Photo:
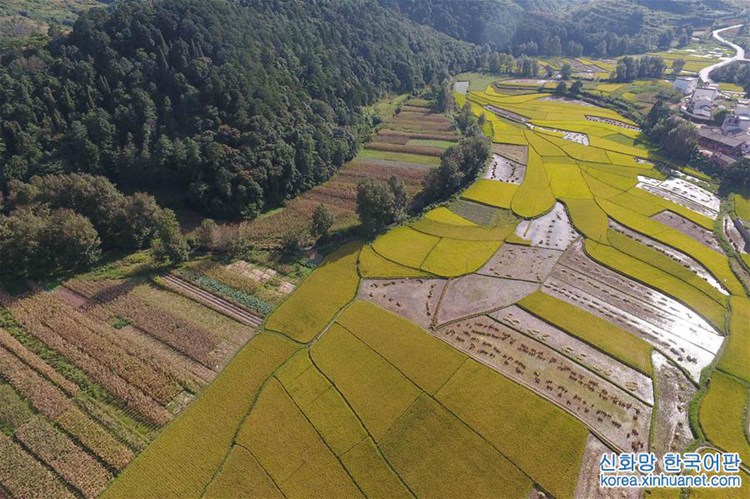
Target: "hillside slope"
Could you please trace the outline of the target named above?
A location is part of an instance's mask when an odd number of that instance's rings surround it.
[[[166,185],[187,194],[194,205],[212,216],[251,218],[265,207],[275,206],[326,179],[356,152],[356,128],[363,122],[358,110],[389,91],[409,92],[447,73],[470,67],[475,49],[428,28],[419,26],[367,0],[323,2],[161,0],[120,4],[110,11],[95,9],[81,15],[70,35],[54,39],[44,48],[6,53],[0,65],[0,163],[6,164],[1,181],[3,189],[11,179],[26,179],[35,174],[72,170],[103,174],[123,185],[141,189]]]

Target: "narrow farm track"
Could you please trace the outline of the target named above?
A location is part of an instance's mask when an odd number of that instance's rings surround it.
[[[245,325],[257,328],[261,323],[263,318],[252,312],[246,309],[210,293],[195,285],[172,274],[166,274],[161,277],[172,290],[184,296],[200,303],[212,309]]]

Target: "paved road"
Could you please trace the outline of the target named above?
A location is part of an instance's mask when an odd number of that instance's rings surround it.
[[[737,60],[744,59],[745,57],[745,52],[743,48],[723,38],[719,33],[741,27],[743,24],[737,25],[718,29],[712,32],[712,36],[721,43],[731,47],[736,51],[736,55],[729,59],[720,62],[716,64],[703,69],[699,73],[700,80],[703,82],[711,82],[709,75],[713,70],[731,63]]]

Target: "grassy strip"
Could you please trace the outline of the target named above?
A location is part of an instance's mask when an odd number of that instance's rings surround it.
[[[647,342],[625,331],[602,319],[566,302],[537,291],[518,302],[519,306],[531,313],[621,361],[627,365],[641,372],[650,376],[652,372],[651,353],[653,348]]]
[[[312,340],[344,305],[354,298],[358,287],[357,260],[362,243],[350,243],[330,255],[267,320],[266,325],[268,329],[282,333],[295,340],[305,342]]]
[[[718,365],[719,369],[738,377],[750,383],[750,299],[741,297],[732,297],[730,300],[730,307],[731,313],[729,329],[729,339],[724,347],[722,355]]]
[[[435,167],[440,166],[440,159],[439,157],[397,152],[390,152],[367,149],[361,149],[354,160],[361,160],[374,159],[390,161],[398,163],[412,163]]]
[[[470,360],[461,368],[437,394],[439,401],[489,441],[548,491],[556,497],[573,497],[579,472],[580,465],[589,430],[573,416],[521,386],[478,363]]]
[[[221,465],[229,451],[236,432],[262,385],[271,373],[296,351],[297,346],[282,337],[269,334],[260,334],[247,344],[224,370],[186,411],[163,430],[159,437],[134,460],[104,494],[104,497],[118,498],[149,497],[199,497]]]

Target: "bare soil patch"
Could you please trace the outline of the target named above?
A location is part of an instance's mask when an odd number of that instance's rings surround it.
[[[408,319],[426,329],[430,327],[434,319],[439,300],[447,281],[440,279],[427,279],[416,278],[412,279],[370,280],[362,280],[358,298],[372,302],[388,310]]]
[[[723,231],[725,236],[737,252],[744,254],[750,253],[750,244],[747,243],[737,228],[733,220],[728,216],[724,216],[722,223]]]
[[[684,373],[670,362],[665,356],[655,351],[652,356],[654,365],[655,381],[657,387],[658,401],[655,412],[653,438],[651,444],[651,449],[660,459],[666,452],[683,452],[694,439],[689,421],[689,401],[693,398],[697,391],[694,385],[685,377]]]
[[[541,342],[563,355],[578,363],[649,404],[653,405],[653,385],[650,377],[629,367],[599,350],[525,311],[516,305],[511,306],[494,312],[491,316],[502,323]]]
[[[575,240],[579,237],[577,232],[575,231],[564,207],[561,203],[556,203],[552,210],[548,213],[538,218],[531,220],[525,220],[519,223],[515,232],[516,235],[530,241],[532,246],[564,250]]]
[[[476,274],[472,274],[450,281],[446,290],[437,315],[437,325],[481,313],[493,311],[512,304],[537,290],[540,285],[524,281],[503,279]]]
[[[684,207],[713,219],[716,219],[719,211],[720,200],[714,194],[696,185],[679,178],[673,177],[663,181],[639,175],[637,187],[643,190],[678,204]]]
[[[538,282],[542,282],[551,271],[557,260],[562,255],[561,251],[549,249],[508,244],[504,244],[478,273],[489,276]]]
[[[526,165],[508,159],[498,154],[494,154],[491,162],[484,176],[487,179],[500,181],[508,183],[520,185],[525,177]]]

